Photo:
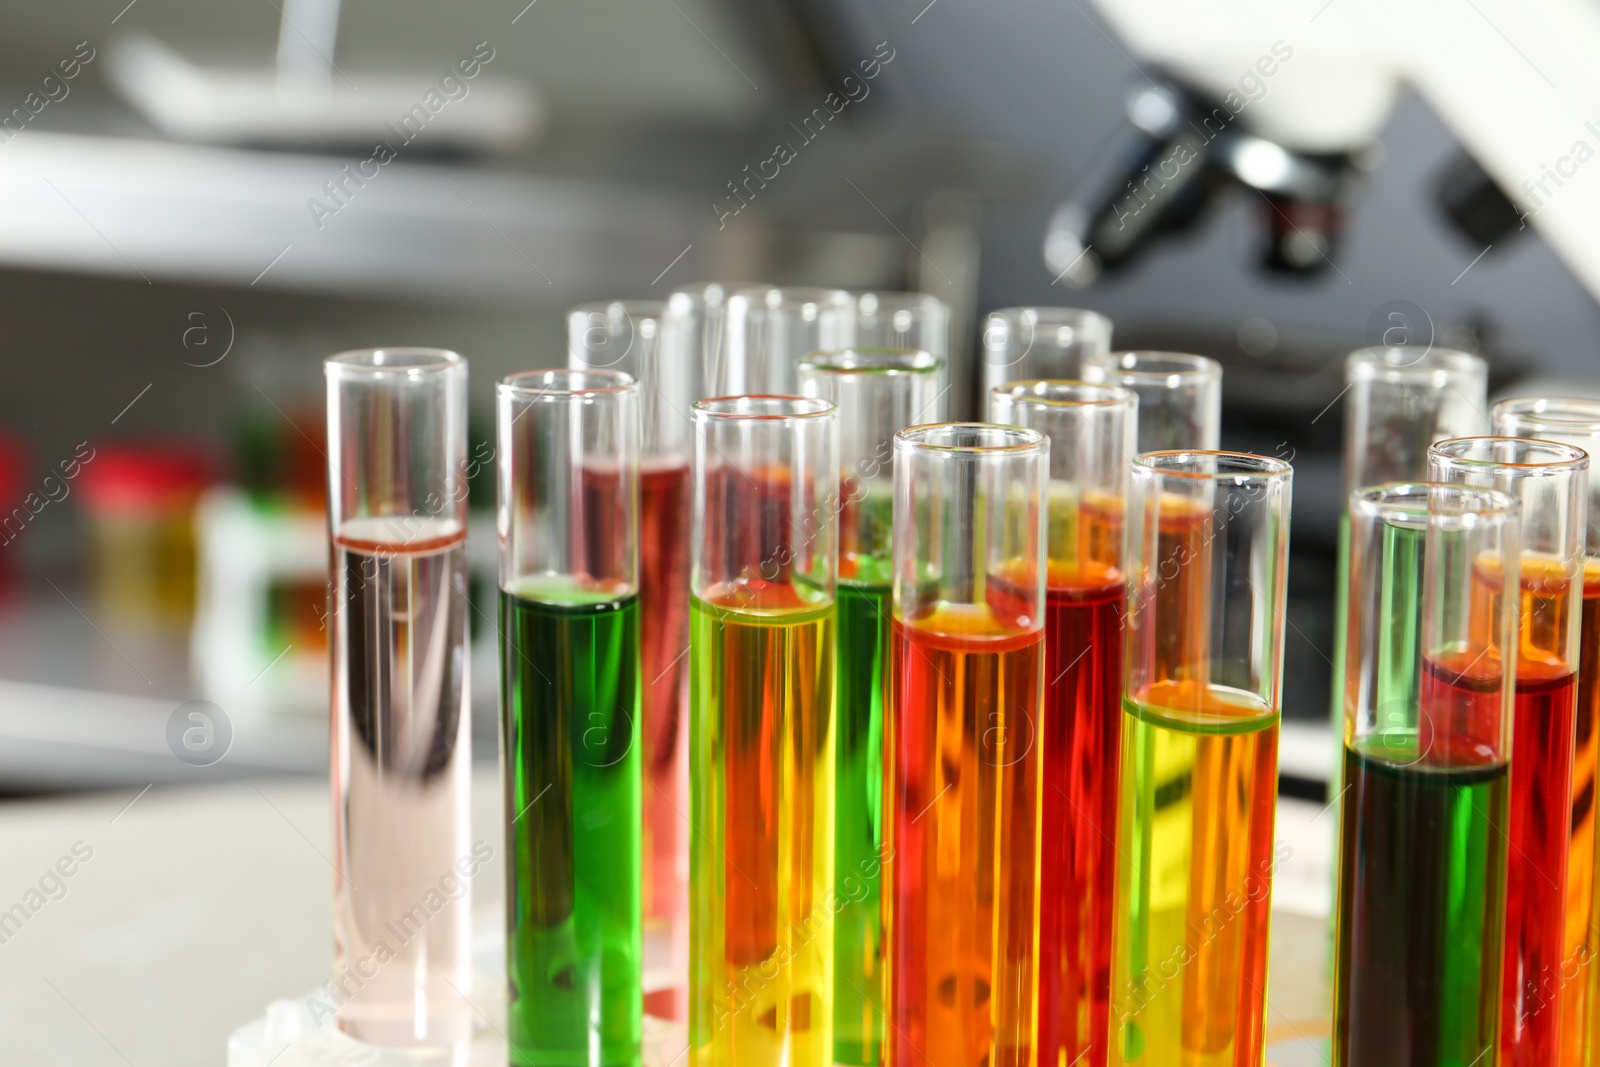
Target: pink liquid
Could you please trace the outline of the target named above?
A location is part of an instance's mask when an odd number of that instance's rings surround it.
[[[362,1041],[389,1046],[436,1046],[460,1041],[472,1035],[472,1011],[463,996],[471,984],[470,878],[489,853],[475,856],[470,838],[470,724],[467,663],[468,611],[464,529],[452,520],[410,521],[404,542],[394,542],[394,527],[383,520],[361,519],[347,522],[333,546],[332,700],[330,774],[335,807],[334,966],[332,989],[339,1028]]]
[[[648,936],[665,936],[671,944],[672,987],[650,994],[646,1009],[652,1014],[670,1018],[686,1019],[688,952],[687,907],[689,790],[685,752],[687,743],[689,558],[688,549],[691,523],[689,466],[668,461],[645,465],[640,473],[639,535],[643,774],[643,912]]]

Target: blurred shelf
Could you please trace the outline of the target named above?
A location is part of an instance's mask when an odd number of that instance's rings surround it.
[[[705,248],[701,236],[711,218],[704,206],[676,194],[622,182],[543,177],[476,167],[398,160],[357,171],[365,156],[347,158],[214,147],[31,130],[5,145],[0,192],[10,209],[0,215],[0,264],[99,273],[156,281],[412,298],[425,300],[530,301],[565,306],[633,279],[641,290],[671,264],[679,282],[696,277]],[[336,201],[327,188],[341,180],[346,190]],[[317,201],[337,212],[312,211]]]

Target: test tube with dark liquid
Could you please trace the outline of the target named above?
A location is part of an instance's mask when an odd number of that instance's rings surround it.
[[[1033,428],[1050,438],[1045,627],[1045,727],[1039,740],[1043,761],[1043,827],[1040,876],[1039,1062],[1082,1062],[1088,1067],[1104,1067],[1107,1050],[1117,793],[1122,721],[1123,637],[1127,579],[1124,555],[1125,497],[1136,432],[1137,397],[1120,387],[1065,381],[1033,381],[1003,386],[990,395],[990,415],[995,422]]]
[[[330,776],[334,803],[334,987],[340,994],[337,1023],[348,1034],[370,1044],[419,1047],[454,1044],[472,1036],[470,878],[485,857],[470,842],[470,726],[466,544],[466,362],[454,353],[419,347],[347,352],[327,359],[328,501],[332,575],[330,648],[332,676]]]
[[[1493,1062],[1499,1028],[1514,670],[1517,602],[1479,589],[1487,577],[1517,573],[1519,514],[1508,497],[1496,490],[1422,483],[1392,483],[1355,491],[1350,498],[1349,632],[1343,672],[1342,778],[1336,931],[1333,1063],[1339,1067],[1438,1067]]]
[[[641,598],[639,536],[639,388],[629,375],[609,370],[549,370],[514,374],[497,385],[499,585],[503,772],[507,853],[507,1037],[512,1067],[626,1067],[640,1063],[642,998],[641,863]]]
[[[1565,1067],[1560,1055],[1563,971],[1567,968],[1567,874],[1572,835],[1572,787],[1587,498],[1588,456],[1583,450],[1556,442],[1506,437],[1466,437],[1440,442],[1429,449],[1430,480],[1503,490],[1519,513],[1520,578],[1485,559],[1470,588],[1476,597],[1516,599],[1519,625],[1514,662],[1505,666],[1515,674],[1510,798],[1507,908],[1499,1040],[1501,1063],[1510,1067]],[[1484,665],[1450,661],[1441,664],[1471,682]]]

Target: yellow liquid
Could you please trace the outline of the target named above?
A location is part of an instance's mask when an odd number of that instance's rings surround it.
[[[1226,1067],[1262,1063],[1270,886],[1275,860],[1273,844],[1278,714],[1259,700],[1240,691],[1186,682],[1162,682],[1124,699],[1110,1024],[1110,1064],[1158,1067]]]
[[[752,594],[748,588],[691,602],[690,1067],[829,1067],[833,1062],[832,1003],[834,924],[834,798],[835,768],[834,609],[783,585]]]

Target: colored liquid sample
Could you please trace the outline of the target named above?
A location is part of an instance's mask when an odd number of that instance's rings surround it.
[[[1263,1062],[1268,929],[1271,880],[1276,863],[1272,839],[1277,778],[1278,711],[1249,693],[1190,681],[1162,681],[1124,699],[1111,1004],[1111,1063],[1160,1067],[1232,1067]]]
[[[1519,666],[1513,722],[1510,839],[1515,846],[1508,860],[1507,945],[1503,984],[1502,1048],[1508,1064],[1559,1064],[1560,975],[1566,964],[1566,883],[1576,686],[1573,673],[1541,677],[1525,663]]]
[[[1098,1067],[1106,1062],[1114,879],[1118,761],[1120,757],[1123,618],[1127,599],[1121,573],[1103,566],[1061,567],[1051,564],[1047,591],[1045,638],[1045,728],[1042,740],[1043,808],[1040,890],[1039,1060],[1045,1064],[1084,1062]]]
[[[1500,1033],[1502,1063],[1508,1067],[1540,1067],[1560,1064],[1561,998],[1568,940],[1567,868],[1572,828],[1572,791],[1576,721],[1576,673],[1561,658],[1567,604],[1578,583],[1545,557],[1525,552],[1520,565],[1519,648],[1516,671],[1508,832],[1512,846],[1508,859],[1506,941],[1502,987],[1503,1006]],[[1481,565],[1474,569],[1472,596],[1496,598],[1503,594],[1501,575]],[[1468,666],[1441,659],[1441,666],[1465,672]],[[1487,610],[1478,617],[1493,618]]]
[[[1018,627],[1015,612],[998,601],[996,607],[940,605],[914,622],[894,620],[894,695],[886,738],[885,916],[889,949],[885,1062],[892,1067],[1027,1067],[1035,1063],[1038,869],[1041,762],[1043,638],[1039,632]]]
[[[828,1067],[833,1061],[832,1017],[834,909],[835,672],[833,603],[788,584],[752,580],[713,589],[691,602],[691,825],[690,1064],[702,1067]]]
[[[1416,732],[1396,728],[1376,731],[1359,749],[1345,748],[1339,874],[1334,1060],[1339,1067],[1459,1065],[1490,1062],[1498,1034],[1504,906],[1508,772],[1493,748],[1467,735],[1435,733],[1420,744]],[[1440,723],[1453,715],[1463,722],[1499,723],[1500,686],[1445,676],[1430,666],[1423,696],[1425,714]]]
[[[465,530],[454,521],[364,518],[347,521],[333,547],[333,649],[331,769],[335,801],[334,984],[341,996],[337,1022],[346,1033],[366,1042],[395,1046],[439,1044],[471,1037],[473,1012],[459,992],[472,983],[470,893],[442,897],[441,879],[457,885],[482,862],[470,840],[470,726],[467,659],[468,616]]]
[[[1574,1065],[1600,1063],[1600,1021],[1595,1018],[1600,1009],[1600,969],[1594,958],[1600,951],[1600,894],[1595,893],[1600,856],[1596,852],[1596,811],[1597,766],[1600,762],[1600,561],[1586,564],[1581,616],[1580,654],[1577,686],[1572,793],[1572,816],[1567,889],[1566,946],[1562,975],[1561,1063]]]
[[[837,589],[837,674],[838,712],[835,889],[838,907],[835,919],[834,1063],[870,1067],[880,1062],[883,1033],[883,957],[880,876],[882,849],[884,712],[889,687],[891,598],[889,585],[840,579]]]
[[[640,736],[643,750],[644,869],[643,886],[645,920],[662,923],[681,922],[685,906],[687,867],[682,861],[688,845],[688,783],[684,749],[687,733],[689,535],[691,526],[689,469],[686,464],[659,466],[641,466],[639,481],[639,593],[642,700]]]
[[[508,850],[507,877],[507,1039],[514,1067],[594,1067],[640,1063],[642,945],[640,885],[641,757],[637,726],[640,698],[638,597],[569,583],[561,588],[544,581],[501,593],[502,693]]]

